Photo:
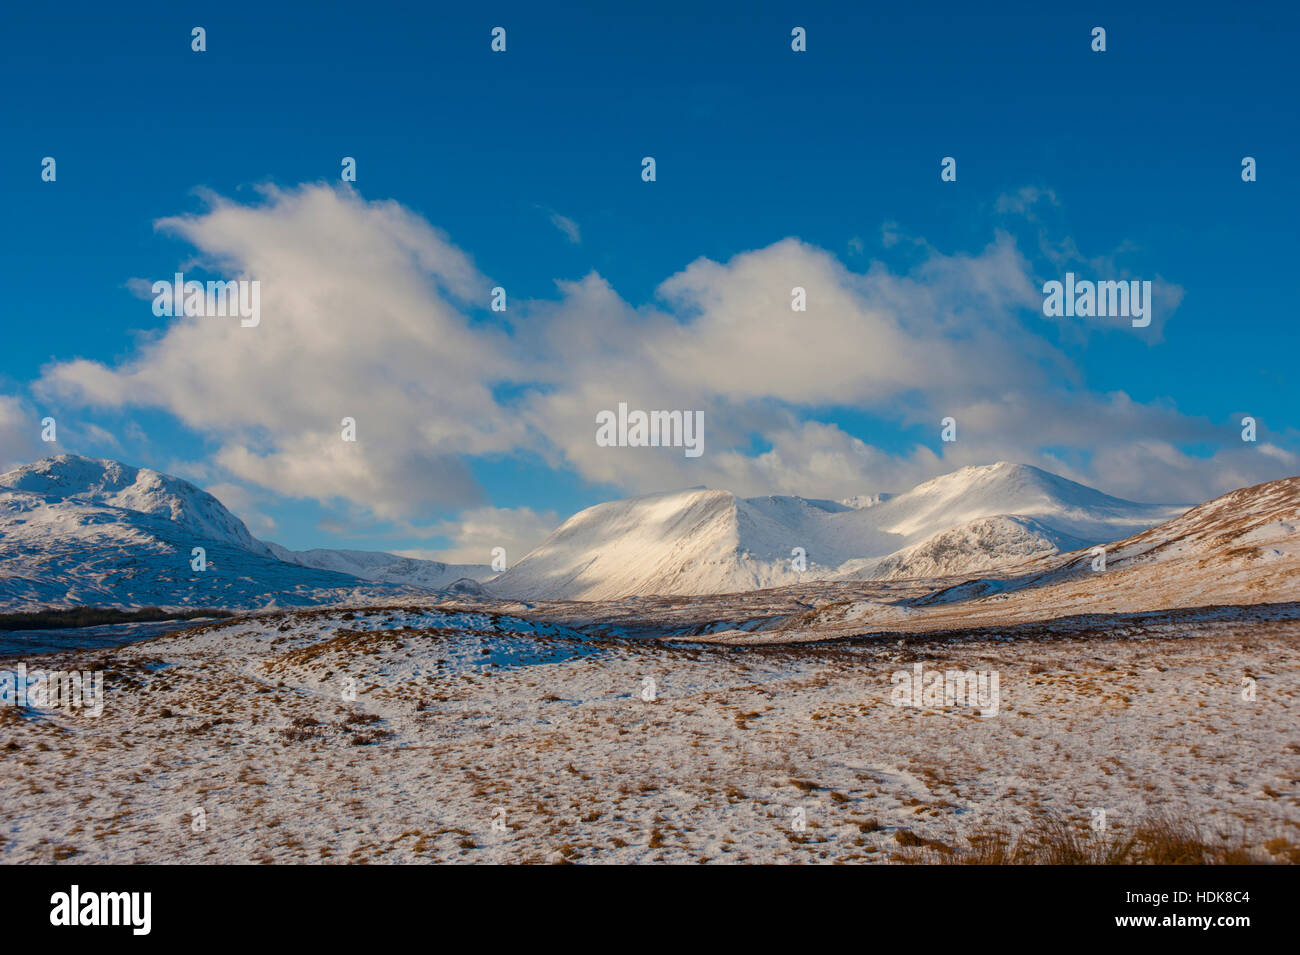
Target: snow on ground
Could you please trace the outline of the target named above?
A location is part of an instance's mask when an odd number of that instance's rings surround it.
[[[1121,834],[1156,809],[1249,844],[1269,858],[1300,860],[1300,477],[1233,492],[1105,547],[1104,567],[1088,551],[1040,554],[1035,540],[1052,528],[1076,535],[1079,524],[1018,521],[1029,558],[1015,567],[935,578],[810,581],[750,593],[626,596],[594,602],[496,598],[470,581],[457,596],[356,590],[353,608],[269,609],[176,631],[122,647],[47,653],[39,640],[0,668],[102,670],[108,692],[102,716],[0,707],[0,861],[207,861],[897,861],[918,844],[942,853],[989,823],[1023,824],[1049,810],[1085,830],[1099,809]],[[185,489],[160,495],[151,476],[72,474],[95,501],[64,509],[50,473],[24,474],[1,516],[20,545],[15,562],[45,559],[87,581],[85,548],[105,526],[160,542],[202,502],[202,526],[215,527],[221,514]],[[768,498],[745,510],[760,537],[783,522],[870,520],[923,535],[930,512],[955,507],[943,478],[912,493],[851,511],[833,503]],[[575,516],[571,558],[585,519],[628,535],[652,516],[646,539],[726,543],[727,496],[701,491],[688,509],[668,500]],[[1129,506],[1073,491],[1051,476],[998,466],[958,473],[979,506],[1079,494],[1069,520],[1129,519]],[[894,706],[893,690],[915,667],[999,676],[997,713],[965,703]],[[950,545],[964,552],[1009,539],[986,521],[919,552],[932,568],[945,568]],[[88,522],[53,550],[32,523],[54,515]],[[658,571],[694,571],[688,558],[669,546]],[[291,574],[322,574],[230,546]],[[141,575],[148,587],[175,586],[169,571]],[[734,565],[722,544],[714,571]]]
[[[1054,809],[1085,829],[1099,807],[1121,832],[1153,808],[1171,809],[1215,832],[1244,833],[1284,854],[1300,842],[1300,619],[1284,613],[1102,621],[962,636],[841,641],[832,645],[734,648],[584,634],[532,608],[476,602],[277,612],[206,624],[133,645],[26,659],[29,667],[104,669],[110,693],[100,718],[0,709],[0,862],[180,862],[642,862],[892,861],[901,858],[900,837],[955,845],[984,820],[1026,821],[1035,812]],[[893,707],[891,674],[925,668],[998,671],[1001,699],[996,717],[965,707]],[[1242,700],[1242,678],[1258,681],[1255,701]],[[849,616],[872,608],[849,602],[835,611]]]

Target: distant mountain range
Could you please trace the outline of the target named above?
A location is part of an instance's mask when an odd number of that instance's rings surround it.
[[[433,590],[443,590],[465,579],[480,581],[492,578],[496,574],[489,565],[458,565],[423,559],[411,558],[380,552],[354,550],[320,549],[292,551],[272,542],[267,545],[277,559],[305,567],[345,574],[374,582],[421,587]]]
[[[0,475],[0,611],[83,605],[248,608],[332,603],[378,596],[437,592],[478,593],[510,599],[605,600],[634,595],[698,595],[737,592],[821,580],[926,578],[977,574],[1131,536],[1183,514],[1184,508],[1127,502],[1034,467],[1007,463],[964,468],[900,494],[871,493],[839,502],[788,496],[741,498],[723,490],[693,489],[608,502],[576,513],[507,572],[496,576],[486,565],[454,565],[357,550],[293,551],[257,540],[216,498],[179,478],[110,461],[61,454]],[[200,572],[190,566],[194,547],[203,547],[208,567]]]
[[[248,609],[270,606],[327,604],[370,596],[421,593],[464,577],[482,577],[486,569],[353,551],[295,553],[259,541],[216,498],[185,481],[152,470],[73,455],[59,455],[0,475],[0,611],[83,605],[189,607]],[[195,547],[203,548],[206,568],[196,571],[191,563]]]
[[[1300,601],[1300,476],[1236,490],[1193,508],[1167,522],[1105,545],[1105,563],[1098,563],[1090,549],[1068,554],[1038,556],[1010,568],[948,583],[935,581],[918,595],[895,601],[817,596],[813,610],[767,620],[759,633],[728,629],[714,630],[708,639],[736,644],[822,640],[873,632],[908,633],[1004,628],[1055,621],[1096,621],[1122,635],[1126,630],[1122,615],[1152,616],[1179,611],[1200,612],[1202,620],[1255,620],[1266,635],[1270,620],[1284,619]]]
[[[969,467],[924,483],[904,494],[863,496],[844,503],[795,497],[740,498],[726,491],[696,489],[609,502],[576,513],[539,546],[488,586],[491,593],[511,598],[600,600],[629,595],[694,595],[733,592],[818,580],[926,577],[975,572],[1018,563],[1029,558],[1123,538],[1181,514],[1185,508],[1143,504],[1118,499],[1034,467],[1003,462],[989,466]]]

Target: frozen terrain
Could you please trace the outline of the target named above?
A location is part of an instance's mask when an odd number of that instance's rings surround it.
[[[814,647],[737,648],[591,638],[571,628],[467,604],[275,612],[193,628],[127,647],[29,659],[29,667],[103,669],[110,692],[101,717],[0,708],[0,862],[891,862],[908,860],[918,845],[945,854],[991,823],[1023,824],[1050,811],[1087,839],[1098,809],[1120,836],[1155,809],[1193,820],[1211,838],[1242,839],[1263,862],[1300,860],[1300,616],[1295,611],[1153,620],[1111,618],[1055,635],[1011,630],[975,636],[852,641]],[[998,672],[1002,705],[991,719],[966,706],[900,707],[891,703],[891,675],[917,665]],[[1258,681],[1255,700],[1241,698],[1245,677]]]
[[[0,669],[102,671],[107,691],[103,713],[0,705],[0,861],[278,861],[915,861],[919,851],[954,858],[990,824],[1029,825],[1047,813],[1087,835],[1099,809],[1122,837],[1156,809],[1246,846],[1259,861],[1300,861],[1300,544],[1300,478],[1242,489],[1184,512],[1125,503],[1036,470],[1007,465],[963,470],[903,494],[840,503],[789,498],[746,499],[705,489],[620,502],[579,513],[505,577],[480,584],[464,569],[358,552],[291,553],[259,543],[216,500],[176,478],[89,459],[57,458],[0,477],[0,593],[8,605],[92,602],[223,605],[247,612],[113,647],[60,650],[83,637],[33,632]],[[892,690],[916,666],[998,674],[1001,698],[992,714],[960,699],[899,707]],[[189,572],[189,547],[204,546],[214,567],[205,576]],[[786,553],[806,545],[809,570],[790,578]]]
[[[101,670],[109,691],[101,717],[65,710],[0,708],[0,861],[15,862],[477,862],[895,862],[958,857],[991,825],[1027,826],[1049,814],[1086,843],[1100,811],[1117,839],[1134,832],[1152,812],[1194,823],[1211,844],[1241,844],[1257,861],[1300,862],[1300,478],[1239,490],[1107,546],[1104,569],[1088,550],[1032,556],[1018,567],[946,577],[809,582],[743,594],[635,596],[600,602],[503,600],[487,596],[389,598],[348,609],[283,609],[207,623],[123,647],[27,656],[27,668]],[[916,668],[997,674],[1000,699],[991,714],[961,699],[900,706],[892,691]]]

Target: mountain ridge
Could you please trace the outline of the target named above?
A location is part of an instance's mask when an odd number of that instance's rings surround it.
[[[599,504],[575,514],[518,563],[489,584],[491,594],[518,599],[603,600],[635,595],[703,595],[873,574],[919,576],[1001,566],[1033,556],[1121,538],[1177,516],[1184,508],[1128,502],[1029,465],[1002,463],[968,467],[931,479],[904,493],[863,496],[838,502],[787,496],[741,498],[727,491],[702,489],[660,493]],[[930,541],[930,550],[901,553]],[[979,561],[970,568],[961,566],[964,558]]]
[[[384,593],[475,592],[508,599],[599,600],[632,596],[734,593],[819,580],[899,579],[994,571],[1036,558],[1129,537],[1181,513],[1184,509],[1126,501],[1034,467],[1006,462],[962,468],[899,494],[877,493],[836,501],[781,494],[744,498],[724,490],[697,487],[605,502],[575,513],[513,567],[498,576],[484,565],[452,565],[379,552],[323,549],[296,551],[257,540],[215,497],[180,478],[107,460],[60,454],[0,476],[0,606],[12,609],[98,600],[123,605],[258,607],[269,601],[320,603],[368,586]],[[196,545],[206,548],[208,571],[192,572],[189,555]]]
[[[109,460],[62,453],[0,474],[0,610],[16,611],[85,605],[176,608],[200,606],[255,610],[283,604],[312,605],[369,597],[428,592],[433,588],[401,579],[400,569],[415,577],[440,573],[448,586],[465,576],[464,568],[380,554],[388,572],[373,579],[331,568],[281,560],[274,547],[256,539],[242,522],[212,495],[181,478]],[[195,548],[202,548],[203,570],[194,569]]]
[[[271,542],[264,543],[279,560],[305,567],[348,574],[365,580],[425,587],[434,590],[444,589],[463,579],[482,581],[497,575],[489,565],[454,564],[376,551],[319,548],[300,551],[295,551]]]

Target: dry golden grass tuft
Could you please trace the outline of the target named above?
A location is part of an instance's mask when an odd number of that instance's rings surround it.
[[[1018,830],[1004,823],[988,823],[967,835],[965,846],[939,848],[900,830],[896,835],[898,843],[917,850],[897,858],[906,863],[953,863],[973,865],[1235,865],[1272,863],[1279,854],[1287,861],[1295,861],[1283,839],[1257,845],[1243,835],[1214,838],[1207,836],[1194,821],[1171,811],[1152,812],[1128,832],[1095,833],[1086,826],[1053,813],[1042,813],[1028,826]]]

